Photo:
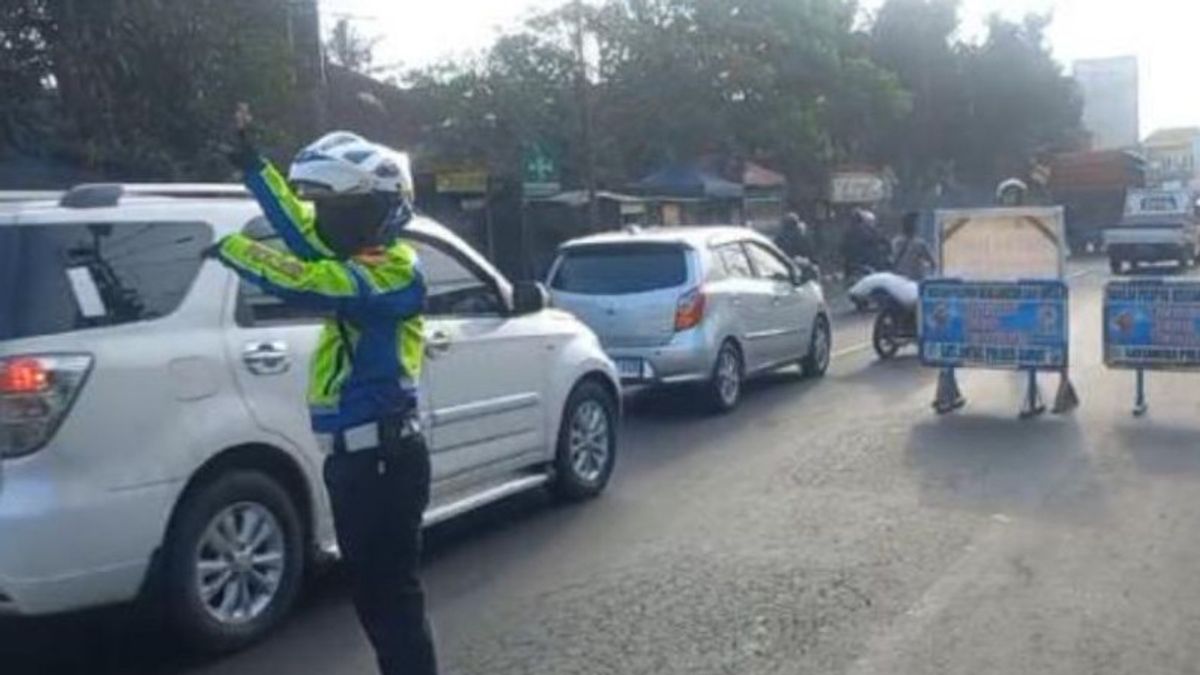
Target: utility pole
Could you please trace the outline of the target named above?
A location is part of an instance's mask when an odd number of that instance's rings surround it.
[[[326,76],[318,6],[317,0],[286,0],[288,40],[292,51],[297,74],[297,83],[310,108],[302,124],[311,127],[305,131],[309,134],[321,134],[327,129]]]
[[[576,84],[577,98],[580,104],[581,143],[584,155],[584,177],[587,196],[587,225],[589,231],[595,231],[599,224],[598,204],[596,199],[595,156],[592,106],[585,44],[584,5],[582,0],[574,0],[575,24],[574,45],[577,62]]]

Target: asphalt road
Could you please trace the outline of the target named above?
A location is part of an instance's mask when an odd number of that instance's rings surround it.
[[[723,418],[700,417],[680,399],[650,397],[634,401],[625,425],[622,452],[610,490],[597,501],[563,508],[538,495],[522,497],[431,532],[425,573],[445,672],[457,675],[507,675],[846,673],[857,675],[922,673],[1189,673],[1200,669],[1200,382],[1200,376],[1154,374],[1150,379],[1151,414],[1140,421],[1130,417],[1133,377],[1100,364],[1100,289],[1108,273],[1098,262],[1072,268],[1073,376],[1084,404],[1072,417],[1017,421],[1022,381],[1014,374],[967,372],[960,379],[970,404],[958,415],[937,419],[929,409],[935,376],[910,357],[882,364],[866,349],[867,320],[853,317],[839,323],[838,356],[824,381],[808,382],[786,372],[753,386],[739,411]],[[316,582],[291,623],[262,645],[218,662],[188,661],[154,631],[117,610],[32,623],[0,624],[2,672],[159,673],[206,675],[370,674],[373,662],[349,605],[344,580],[334,573]],[[1045,378],[1044,393],[1050,397],[1055,378]]]

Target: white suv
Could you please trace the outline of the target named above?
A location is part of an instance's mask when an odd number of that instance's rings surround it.
[[[318,317],[261,294],[200,252],[216,238],[241,229],[269,240],[271,236],[257,206],[236,186],[108,186],[77,187],[58,201],[0,206],[0,613],[35,615],[132,600],[144,594],[161,599],[184,636],[203,649],[234,649],[262,635],[284,617],[296,598],[306,565],[337,551],[321,475],[322,456],[310,431],[304,402],[306,366],[318,332]],[[545,292],[536,284],[510,285],[490,264],[446,228],[418,217],[404,235],[419,250],[428,289],[427,356],[421,389],[421,411],[431,445],[434,487],[427,525],[544,484],[566,499],[593,496],[604,488],[614,466],[620,410],[618,375],[590,330],[565,312],[545,308]]]

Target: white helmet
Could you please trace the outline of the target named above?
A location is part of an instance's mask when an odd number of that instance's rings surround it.
[[[1028,185],[1023,181],[1016,178],[1010,178],[1000,183],[997,188],[995,197],[997,202],[1003,204],[1005,199],[1006,195],[1013,192],[1017,192],[1018,203],[1024,202],[1028,192]]]
[[[289,178],[295,188],[306,198],[317,199],[323,196],[328,197],[381,193],[393,195],[410,206],[414,198],[414,188],[409,155],[369,141],[351,132],[336,131],[322,137],[299,152],[290,167]]]

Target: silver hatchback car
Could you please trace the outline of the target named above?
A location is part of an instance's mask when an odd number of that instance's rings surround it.
[[[642,385],[702,384],[707,400],[716,411],[727,411],[738,405],[744,380],[750,376],[797,363],[806,376],[820,377],[830,362],[831,328],[827,306],[815,267],[788,259],[770,240],[745,227],[691,227],[683,228],[632,229],[575,239],[562,245],[547,279],[554,305],[574,313],[597,333],[606,351],[616,362],[623,383]]]

